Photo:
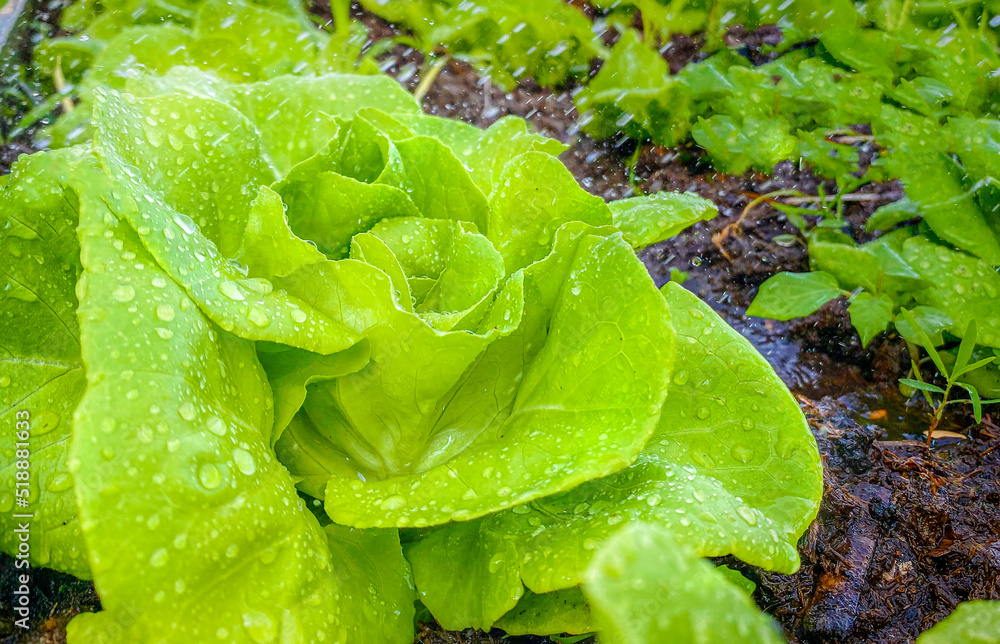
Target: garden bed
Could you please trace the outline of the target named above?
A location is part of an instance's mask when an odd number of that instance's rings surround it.
[[[425,111],[485,127],[508,113],[525,117],[541,132],[572,145],[561,158],[586,190],[607,200],[663,190],[695,192],[717,204],[720,215],[640,254],[658,286],[669,280],[672,270],[688,273],[684,286],[708,303],[763,354],[800,401],[823,456],[825,492],[819,516],[800,542],[802,569],[793,576],[762,572],[729,557],[723,561],[758,584],[753,599],[782,625],[790,642],[908,643],[967,599],[1000,599],[1000,430],[988,413],[979,425],[963,408],[955,408],[940,428],[970,436],[928,448],[920,437],[927,427],[929,410],[921,400],[905,401],[896,386],[910,364],[904,345],[895,335],[883,335],[863,350],[844,306],[836,300],[809,317],[790,322],[772,322],[744,315],[762,281],[778,272],[808,270],[806,246],[788,240],[797,232],[783,214],[764,203],[744,215],[744,208],[759,195],[788,187],[812,195],[821,181],[808,171],[784,162],[771,176],[714,173],[697,148],[666,149],[645,144],[637,154],[632,140],[598,142],[578,132],[571,87],[557,92],[526,82],[508,93],[479,77],[469,65],[453,60],[446,65],[423,99]],[[56,573],[34,577],[42,599],[31,635],[16,637],[10,624],[0,622],[2,642],[60,642],[67,619],[81,610],[93,610],[100,604],[90,585]],[[872,198],[848,204],[845,215],[855,239],[865,241],[862,223],[877,208],[904,196],[899,182],[867,185],[863,192]],[[386,70],[412,89],[417,84],[422,55],[399,46],[382,59]],[[501,633],[449,633],[427,623],[417,639],[423,642],[499,642]],[[696,39],[680,38],[665,52],[674,72],[699,53]],[[0,149],[0,167],[5,173],[17,155],[31,149],[31,132]],[[393,34],[394,28],[374,16],[354,9],[376,39]],[[753,54],[770,31],[731,34]],[[13,581],[11,559],[4,557],[1,570],[4,597]],[[51,25],[55,14],[35,7],[33,21]],[[322,16],[329,8],[317,3],[313,12]],[[631,182],[628,163],[637,158]],[[538,637],[504,641],[541,642]]]

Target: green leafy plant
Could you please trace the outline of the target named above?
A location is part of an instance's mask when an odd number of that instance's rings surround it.
[[[585,78],[590,70],[591,61],[603,52],[603,48],[593,31],[591,22],[579,9],[558,0],[543,0],[529,4],[519,0],[493,0],[485,2],[462,0],[420,0],[401,2],[386,0],[365,0],[360,4],[373,13],[412,30],[414,37],[396,39],[431,54],[440,45],[452,56],[473,63],[500,86],[510,87],[529,77],[544,86],[564,85],[568,80]]]
[[[982,421],[982,406],[1000,402],[1000,400],[982,400],[979,391],[973,384],[959,380],[963,376],[985,367],[997,360],[995,355],[970,363],[976,339],[976,321],[971,321],[958,348],[956,356],[951,368],[947,367],[941,355],[936,349],[934,343],[909,311],[903,313],[910,328],[914,329],[921,346],[925,349],[941,376],[946,380],[945,388],[923,381],[919,361],[912,350],[911,370],[916,379],[901,379],[899,383],[922,392],[933,411],[931,424],[927,434],[927,441],[929,445],[935,429],[940,422],[946,405],[967,401],[950,399],[952,389],[957,386],[966,390],[977,423]],[[940,399],[936,400],[931,394],[940,394]]]
[[[997,82],[985,71],[998,61],[996,30],[990,26],[991,9],[984,14],[972,6],[940,5],[932,11],[889,3],[879,6],[898,13],[891,20],[868,5],[863,12],[846,0],[818,5],[810,0],[800,0],[777,7],[768,3],[662,3],[652,0],[612,4],[617,12],[634,6],[642,9],[644,25],[649,25],[659,5],[666,21],[665,33],[690,33],[710,23],[709,48],[713,55],[684,67],[678,75],[670,75],[650,36],[660,31],[645,29],[645,39],[626,26],[628,19],[615,24],[623,33],[598,74],[576,98],[587,130],[599,137],[625,134],[669,146],[692,136],[721,171],[743,172],[750,168],[766,172],[783,159],[803,159],[821,174],[839,179],[858,172],[856,150],[846,144],[852,125],[871,124],[875,135],[868,138],[891,150],[899,146],[899,138],[925,132],[934,137],[934,123],[950,118],[987,116],[995,102]],[[773,61],[756,67],[721,43],[722,17],[731,25],[778,24],[784,38]],[[886,171],[877,163],[865,172],[866,181],[878,180]],[[949,39],[942,29],[951,19],[956,23],[955,35]],[[698,16],[689,29],[682,26],[692,16]]]
[[[781,641],[766,618],[752,608],[744,578],[698,559],[729,554],[769,570],[796,570],[796,542],[817,511],[822,479],[816,448],[796,403],[759,353],[700,301],[674,283],[657,292],[633,252],[717,214],[709,203],[690,195],[658,194],[606,204],[582,191],[556,157],[564,148],[508,118],[485,130],[422,115],[414,99],[378,72],[343,2],[333,2],[335,31],[324,33],[294,2],[83,2],[65,11],[62,26],[78,35],[43,42],[35,58],[60,91],[21,122],[23,127],[61,103],[66,113],[47,131],[56,150],[23,158],[0,193],[3,347],[0,409],[32,408],[33,511],[44,538],[33,543],[32,562],[94,579],[105,611],[74,619],[69,641],[411,641],[415,597],[448,628],[497,626],[512,634],[590,634],[611,642],[648,642],[685,633],[691,641]],[[813,272],[778,275],[763,286],[749,313],[785,320],[811,313],[831,299],[844,296],[864,345],[891,326],[911,344],[914,373],[902,384],[924,391],[937,424],[956,387],[966,390],[978,421],[990,387],[999,387],[998,265],[996,79],[983,72],[999,65],[989,7],[932,3],[791,3],[615,2],[597,25],[566,3],[450,2],[364,2],[370,10],[413,29],[412,45],[470,61],[505,87],[529,76],[548,86],[586,77],[595,56],[608,59],[577,100],[588,133],[676,143],[692,137],[724,171],[768,170],[781,160],[798,158],[838,185],[836,195],[778,195],[809,246]],[[864,182],[901,177],[909,199],[877,211],[868,228],[886,234],[860,245],[838,232],[843,205]],[[781,25],[785,38],[774,61],[757,68],[722,45],[721,31],[735,23]],[[655,48],[672,32],[705,30],[711,56],[672,77]],[[882,158],[861,175],[849,125],[871,123]],[[922,379],[920,346],[947,383],[942,389]],[[610,55],[594,38],[606,23],[624,32]],[[966,628],[976,605],[921,638]],[[810,230],[800,216],[816,201],[825,220]],[[633,9],[642,11],[643,35],[629,28]],[[0,545],[7,552],[18,546],[4,529]],[[13,462],[14,445],[2,442],[5,462]]]

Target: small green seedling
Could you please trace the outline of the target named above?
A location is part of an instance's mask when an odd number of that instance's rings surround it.
[[[915,379],[905,378],[898,380],[901,384],[923,392],[925,398],[933,410],[931,422],[927,434],[927,445],[930,446],[934,431],[942,419],[945,407],[950,404],[971,402],[976,422],[982,422],[982,405],[998,403],[1000,399],[982,400],[976,387],[958,379],[971,372],[986,366],[997,359],[993,356],[968,364],[975,345],[977,329],[975,320],[970,322],[958,350],[956,361],[949,371],[934,344],[910,312],[904,309],[901,313],[914,330],[920,344],[927,352],[941,376],[945,378],[947,385],[943,388],[924,381],[921,375],[917,349],[907,342],[911,349],[911,368]],[[955,385],[964,389],[969,393],[969,401],[951,398],[951,392]],[[940,400],[936,400],[932,394],[940,394]]]

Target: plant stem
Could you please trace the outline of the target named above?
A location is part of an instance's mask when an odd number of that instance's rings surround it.
[[[926,446],[931,448],[933,433],[942,418],[943,410],[947,402],[952,383],[949,381],[945,391],[943,399],[940,405],[936,405],[931,395],[928,391],[920,390],[933,411],[930,424],[927,431]],[[920,355],[918,347],[908,340],[904,339],[911,361],[911,371],[914,379],[924,383],[920,370]]]
[[[735,231],[741,230],[744,221],[755,207],[761,203],[775,201],[774,197],[796,195],[803,195],[800,191],[789,189],[784,189],[771,192],[763,195],[759,195],[749,202],[735,222],[730,223],[721,230],[713,235],[712,240],[714,244],[727,259],[732,260],[727,251],[723,248],[722,243],[727,237]]]
[[[636,169],[642,150],[642,144],[638,142],[633,153],[630,155],[628,163],[628,177],[630,186],[635,187],[636,185]]]
[[[332,0],[331,5],[331,11],[333,16],[335,33],[343,37],[350,33],[350,4],[349,0]]]
[[[882,195],[867,193],[854,193],[840,196],[839,200],[845,202],[857,202],[876,201],[886,198]],[[799,197],[791,197],[780,202],[789,205],[802,205],[819,202],[830,197],[816,196],[803,196]]]
[[[931,446],[933,438],[933,433],[941,421],[945,407],[948,404],[950,391],[953,385],[950,380],[947,385],[941,402],[936,408],[930,425],[927,434],[927,439],[926,443],[929,448]]]
[[[62,93],[66,85],[64,76],[61,67],[61,56],[56,56],[55,67],[53,77],[53,82],[58,93]],[[65,112],[71,112],[74,108],[72,100],[67,96],[59,100]]]
[[[421,79],[414,91],[414,97],[420,102],[422,102],[430,88],[445,65],[449,62],[450,58],[446,54],[434,62]]]
[[[905,0],[901,9],[898,21],[896,25],[895,30],[901,29],[907,21],[910,10],[911,12],[912,0]]]

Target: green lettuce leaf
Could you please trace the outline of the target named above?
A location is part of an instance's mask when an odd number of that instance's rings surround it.
[[[414,579],[420,599],[444,628],[451,630],[461,630],[469,627],[489,631],[498,618],[496,606],[502,606],[514,610],[525,591],[516,567],[517,555],[516,544],[504,535],[491,530],[482,522],[458,522],[446,530],[447,534],[433,542],[435,565],[414,567]],[[415,551],[404,546],[404,552],[408,560],[427,559],[427,544],[420,544]],[[490,581],[478,592],[468,593],[470,578]]]
[[[0,550],[12,555],[18,553],[19,535],[13,531],[19,522],[11,513],[31,514],[30,565],[46,566],[84,578],[90,577],[73,491],[73,477],[66,466],[73,429],[73,411],[82,396],[85,386],[74,291],[80,267],[75,196],[67,193],[62,182],[75,172],[93,177],[94,167],[80,167],[81,150],[74,149],[52,154],[38,154],[20,158],[0,196],[0,316],[4,323],[0,340],[0,420],[7,429],[0,439],[0,452],[2,456],[0,506],[3,516]],[[30,428],[28,439],[22,441],[15,431]],[[17,460],[31,464],[28,469],[17,468]],[[28,450],[16,445],[28,442]]]
[[[536,152],[557,156],[569,148],[565,144],[534,132],[527,122],[514,116],[504,116],[485,130],[477,130],[478,136],[474,144],[463,146],[453,144],[449,146],[456,155],[468,169],[471,177],[487,196],[491,195],[501,181],[501,174],[512,160],[525,153]],[[425,129],[420,126],[432,121],[436,123],[456,123],[450,120],[422,117],[417,124],[412,120],[405,121],[419,134],[439,136],[429,128]]]
[[[800,129],[795,133],[798,138],[797,156],[808,163],[816,173],[822,176],[833,177],[839,179],[850,175],[858,170],[860,157],[858,151],[852,146],[830,142],[819,132],[812,132]]]
[[[718,208],[710,201],[690,193],[661,192],[650,195],[618,200],[609,204],[612,214],[615,227],[622,231],[624,237],[634,248],[639,249],[672,237],[699,221],[705,221],[718,216]]]
[[[57,60],[61,61],[61,69],[71,69],[71,81],[86,71],[86,76],[76,89],[81,101],[72,109],[44,131],[50,146],[54,148],[63,147],[88,141],[92,133],[90,126],[92,111],[91,98],[95,88],[104,86],[121,88],[127,78],[139,76],[143,73],[164,73],[173,66],[187,62],[186,52],[191,40],[190,31],[173,25],[156,26],[128,26],[106,36],[111,42],[91,41],[92,34],[85,32],[73,39],[57,39],[40,43],[34,54],[44,68],[54,68]]]
[[[143,75],[125,82],[125,90],[137,96],[148,97],[178,93],[214,99],[226,103],[240,112],[259,131],[263,160],[270,168],[274,178],[282,179],[297,165],[315,155],[339,135],[342,126],[364,108],[369,109],[373,104],[400,116],[420,112],[415,99],[393,79],[385,76],[370,76],[347,73],[326,73],[316,76],[280,76],[252,83],[228,82],[214,72],[179,66],[160,76]]]
[[[262,144],[278,178],[284,177],[296,165],[317,153],[336,136],[338,128],[334,124],[336,119],[352,119],[360,109],[374,105],[390,113],[410,114],[419,112],[419,106],[411,94],[390,77],[352,74],[328,73],[316,77],[300,76],[281,76],[256,83],[230,85],[229,90],[231,104],[247,117],[260,131]]]
[[[474,183],[463,165],[444,144],[432,137],[417,136],[395,142],[405,169],[402,187],[424,217],[471,221],[481,230],[486,230],[489,208],[486,198]]]
[[[484,236],[469,231],[463,222],[415,218],[397,218],[384,220],[372,228],[370,232],[354,238],[358,248],[364,250],[368,262],[380,268],[391,277],[398,269],[407,281],[406,286],[393,285],[398,291],[410,293],[413,310],[434,328],[442,331],[459,330],[475,331],[480,325],[505,277],[502,257]],[[378,258],[372,254],[375,247],[386,250]]]
[[[857,245],[849,238],[845,239],[838,232],[834,239],[826,239],[814,231],[809,237],[809,247],[810,265],[813,271],[825,273],[833,276],[840,287],[850,290],[860,287],[873,291],[895,293],[909,292],[926,286],[920,275],[904,260],[895,246],[895,234],[887,235],[866,244]]]
[[[319,249],[332,258],[343,258],[349,249],[352,235],[369,230],[378,221],[395,217],[421,216],[426,218],[470,222],[480,231],[486,231],[489,206],[485,196],[456,156],[439,140],[426,136],[410,136],[408,131],[389,133],[403,138],[393,138],[363,116],[358,115],[341,138],[294,168],[275,189],[288,204],[288,220],[292,230],[304,238],[314,241]]]
[[[556,232],[562,224],[568,221],[581,221],[594,226],[612,225],[611,211],[601,198],[589,194],[580,187],[571,173],[558,159],[546,153],[530,151],[516,157],[505,166],[497,181],[497,187],[491,196],[487,236],[502,256],[508,272],[512,273],[539,260],[549,253]]]
[[[510,115],[501,118],[484,130],[460,121],[419,114],[387,114],[383,111],[368,108],[358,113],[395,138],[406,138],[410,136],[431,136],[445,144],[465,166],[473,180],[487,196],[491,194],[504,167],[514,158],[526,152],[544,152],[556,157],[568,148],[565,144],[534,132],[523,119]]]
[[[349,480],[376,479],[412,470],[416,459],[443,460],[467,444],[451,434],[474,431],[475,426],[451,426],[447,418],[441,420],[435,404],[455,387],[474,359],[499,335],[507,334],[514,328],[510,323],[481,334],[459,330],[442,333],[417,314],[398,308],[389,277],[377,267],[354,259],[308,266],[278,283],[291,289],[313,288],[311,304],[321,310],[336,309],[346,322],[366,337],[371,347],[371,362],[359,373],[312,385],[306,400],[303,422],[293,423],[279,447],[279,454],[289,454],[296,448],[290,443],[327,444],[331,450],[322,460],[332,460]],[[497,310],[513,310],[515,326],[523,304],[518,283],[502,297]],[[283,460],[297,476],[305,476],[300,462]],[[426,365],[434,365],[436,378],[426,378]],[[325,495],[321,490],[302,488],[321,498]],[[440,430],[447,433],[435,439]]]
[[[509,635],[524,635],[528,634],[549,635],[567,634],[574,635],[589,633],[595,630],[589,608],[580,588],[572,588],[538,595],[527,590],[514,608],[499,619],[494,626],[503,630]]]
[[[398,532],[394,530],[361,530],[330,524],[324,528],[333,560],[335,576],[345,590],[343,614],[348,616],[337,635],[347,642],[385,642],[389,644],[409,644],[413,638],[413,622],[415,611],[415,594],[408,564],[402,555]]]
[[[729,582],[708,563],[698,558],[689,546],[662,527],[639,523],[622,530],[603,546],[588,569],[584,587],[602,642],[617,644],[642,644],[665,641],[687,644],[714,644],[727,640],[756,644],[779,644],[784,641],[775,623],[757,609],[743,590]]]
[[[854,123],[869,122],[872,114],[879,112],[882,95],[882,85],[867,74],[845,74],[842,68],[832,65],[817,57],[807,57],[805,51],[799,50],[783,56],[772,62],[753,69],[735,68],[734,72],[744,76],[764,94],[755,96],[753,91],[736,93],[730,98],[745,108],[748,101],[758,101],[754,109],[763,109],[759,116],[779,115],[786,117],[794,128],[846,127]],[[758,99],[768,96],[771,91],[774,101],[762,101]],[[736,116],[740,111],[731,108],[727,113]],[[858,169],[856,163],[850,171]]]
[[[951,615],[944,620],[920,635],[917,640],[918,644],[1000,644],[1000,601],[968,601],[959,604]]]
[[[708,118],[700,118],[692,129],[692,138],[706,151],[718,169],[735,174],[741,174],[751,169],[770,173],[777,163],[792,156],[797,146],[796,139],[789,134],[789,125],[784,118],[761,118],[747,117],[740,121],[727,115],[716,115]]]
[[[326,257],[313,245],[295,236],[289,228],[280,196],[268,187],[262,186],[250,207],[248,218],[236,256],[247,267],[248,275],[257,278],[283,277],[305,265],[325,261]]]
[[[187,65],[214,72],[226,80],[242,84],[284,74],[297,74],[328,69],[322,50],[329,36],[315,28],[297,3],[283,2],[254,4],[239,0],[207,0],[191,3],[183,10],[177,3],[151,2],[163,12],[149,11],[149,7],[111,7],[77,35],[44,41],[39,46],[37,56],[43,68],[53,74],[57,61],[70,70],[70,81],[80,81],[75,90],[82,102],[47,130],[54,146],[62,146],[85,141],[90,134],[89,122],[94,91],[102,87],[122,90],[127,83],[145,73],[161,75],[178,66]]]
[[[748,596],[752,597],[756,589],[756,584],[738,571],[726,565],[718,565],[715,569],[719,574],[726,578],[729,582],[743,590]]]
[[[287,205],[288,224],[296,234],[315,243],[319,250],[334,259],[347,257],[353,236],[366,231],[381,220],[394,217],[416,217],[421,213],[402,187],[405,170],[399,152],[387,137],[359,118],[344,132],[343,143],[331,145],[297,166],[275,188]]]
[[[388,532],[368,536],[340,528],[324,530],[296,496],[291,479],[270,451],[267,438],[272,422],[271,392],[252,343],[221,331],[208,320],[183,289],[162,271],[131,228],[112,214],[101,199],[87,198],[81,202],[79,235],[84,273],[79,286],[82,354],[87,368],[87,391],[77,409],[71,453],[82,526],[104,611],[79,615],[68,627],[68,642],[203,641],[251,642],[336,640],[408,642],[412,639],[412,594],[396,535]]]
[[[274,398],[274,422],[269,444],[274,445],[306,399],[308,385],[359,371],[370,361],[370,351],[367,342],[361,342],[344,351],[325,356],[298,349],[290,348],[279,345],[258,344],[258,357],[267,374]]]
[[[224,257],[234,257],[240,246],[256,194],[256,187],[271,180],[255,127],[235,110],[213,100],[173,95],[152,97],[138,101],[127,95],[100,91],[95,97],[95,132],[94,150],[112,176],[123,174],[142,182],[149,193],[159,196],[167,208],[191,219]]]
[[[991,176],[997,178],[1000,174],[1000,127],[994,119],[975,119],[967,117],[957,117],[949,120],[948,128],[954,151],[959,157],[963,165],[974,178],[979,179]]]
[[[198,7],[193,30],[194,39],[189,49],[190,60],[199,67],[215,71],[224,78],[239,82],[249,82],[299,72],[316,59],[329,36],[314,28],[299,4],[291,2],[276,2],[267,7],[240,0],[207,0]]]
[[[276,291],[267,279],[246,277],[246,268],[226,259],[238,251],[251,205],[242,208],[259,177],[260,168],[238,163],[260,152],[252,131],[240,115],[224,104],[207,99],[177,95],[127,101],[115,92],[102,90],[96,93],[94,150],[111,179],[111,190],[105,195],[115,215],[126,218],[141,237],[146,248],[174,281],[181,283],[206,314],[226,330],[250,339],[280,342],[325,354],[347,349],[359,339],[353,332],[281,290]],[[213,176],[195,172],[166,172],[156,160],[165,145],[191,166],[199,162],[228,169],[227,185],[201,185]],[[171,116],[175,110],[193,114],[200,111],[205,117],[197,128]],[[189,202],[188,190],[207,187],[205,202]],[[223,147],[211,143],[220,137],[233,140],[232,145]],[[127,286],[119,296],[127,296]]]

